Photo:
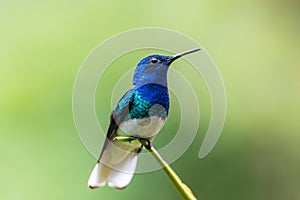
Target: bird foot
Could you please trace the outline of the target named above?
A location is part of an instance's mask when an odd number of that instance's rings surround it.
[[[146,149],[148,150],[152,148],[152,143],[149,139],[139,138],[139,140]]]

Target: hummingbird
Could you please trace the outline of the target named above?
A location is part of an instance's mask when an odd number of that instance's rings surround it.
[[[170,101],[168,89],[167,75],[169,67],[174,61],[183,56],[199,51],[201,48],[195,48],[184,52],[169,56],[163,55],[151,55],[140,60],[135,69],[132,82],[133,87],[126,92],[114,108],[110,116],[110,124],[107,131],[107,135],[100,155],[97,163],[92,172],[88,181],[88,186],[92,189],[107,185],[119,189],[124,189],[130,182],[134,174],[137,162],[137,158],[143,147],[148,148],[152,145],[152,141],[159,132],[163,126],[165,121],[168,116]],[[127,136],[147,141],[147,147],[137,140],[126,142],[115,139],[121,136]]]

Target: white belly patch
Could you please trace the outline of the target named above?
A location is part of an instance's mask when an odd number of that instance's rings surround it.
[[[119,126],[119,128],[117,132],[117,135],[126,135],[139,137],[144,138],[150,138],[156,136],[157,134],[163,126],[165,120],[156,116],[152,116],[148,118],[138,119],[131,119],[127,121],[122,122]]]

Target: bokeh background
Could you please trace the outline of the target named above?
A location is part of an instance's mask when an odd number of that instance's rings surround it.
[[[197,155],[210,118],[209,96],[201,79],[199,83],[204,91],[197,94],[201,100],[201,124],[197,138],[185,154],[171,166],[192,189],[198,198],[207,200],[228,199],[267,199],[278,200],[285,199],[296,200],[300,199],[300,157],[299,152],[300,114],[300,48],[300,1],[292,0],[281,1],[255,0],[199,1],[195,0],[179,1],[115,1],[32,1],[1,1],[0,3],[0,132],[1,136],[0,143],[0,199],[6,200],[21,199],[160,199],[180,199],[179,195],[163,171],[136,175],[130,185],[123,192],[107,187],[92,191],[86,187],[89,174],[95,163],[95,159],[83,147],[77,134],[72,116],[72,91],[75,78],[81,64],[91,50],[98,44],[112,35],[133,28],[150,26],[170,28],[188,35],[202,44],[218,66],[226,87],[227,99],[227,117],[222,135],[214,150],[204,160],[199,160]],[[107,126],[111,106],[97,105],[99,121]],[[140,57],[141,53],[136,57],[132,56],[119,61],[125,66],[133,68]],[[110,103],[111,84],[97,95],[98,100],[102,95],[106,97],[103,101]],[[166,126],[176,128],[177,112],[173,106],[170,112],[174,114]],[[173,137],[168,133],[161,136],[155,141],[158,147]],[[112,77],[122,76],[117,67],[107,74]],[[184,71],[179,62],[173,67]],[[176,99],[172,98],[173,105],[177,105]]]

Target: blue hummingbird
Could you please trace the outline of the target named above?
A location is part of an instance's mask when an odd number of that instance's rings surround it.
[[[135,171],[138,153],[142,150],[143,146],[138,140],[133,140],[129,142],[119,141],[114,138],[124,136],[128,136],[139,139],[145,139],[149,144],[143,147],[148,148],[155,137],[161,129],[168,115],[169,107],[169,96],[167,78],[167,73],[170,66],[175,60],[185,55],[199,51],[201,49],[197,48],[170,56],[158,55],[151,55],[144,58],[140,61],[136,67],[133,78],[133,87],[125,93],[113,110],[110,117],[110,123],[104,145],[98,161],[91,174],[88,182],[88,186],[93,189],[103,186],[107,184],[111,187],[119,189],[124,189],[130,182]]]

